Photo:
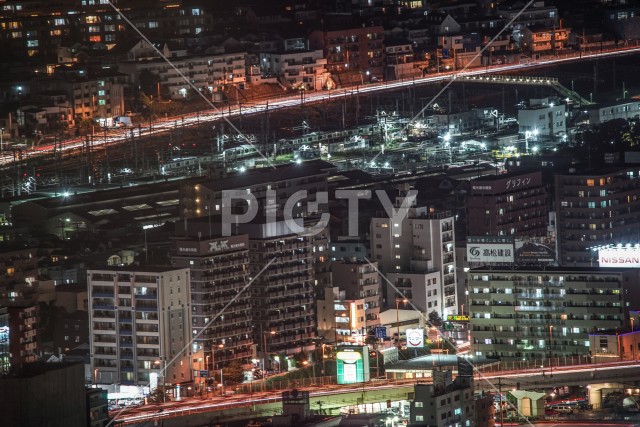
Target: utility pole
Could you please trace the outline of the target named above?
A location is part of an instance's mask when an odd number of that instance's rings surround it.
[[[500,415],[500,423],[501,427],[504,426],[504,417],[503,406],[502,391],[502,387],[501,378],[498,378],[499,396],[500,401],[499,405]]]

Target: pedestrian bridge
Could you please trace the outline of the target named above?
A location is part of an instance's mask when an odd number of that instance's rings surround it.
[[[577,93],[567,88],[560,83],[557,78],[549,77],[517,76],[513,76],[492,74],[486,75],[464,75],[455,77],[455,81],[468,81],[476,83],[523,85],[537,85],[548,86],[555,90],[561,97],[571,99],[575,104],[586,105],[594,104]]]

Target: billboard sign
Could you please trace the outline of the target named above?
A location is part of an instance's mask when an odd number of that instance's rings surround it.
[[[477,262],[486,263],[514,263],[514,250],[513,239],[509,237],[499,236],[482,236],[480,237],[467,237],[467,261],[471,263]]]
[[[469,316],[467,315],[448,315],[447,317],[447,321],[450,322],[469,322]]]
[[[336,356],[337,384],[348,384],[369,381],[370,377],[369,356],[369,351],[368,346],[342,346],[338,348]]]
[[[618,247],[602,248],[598,249],[598,258],[600,267],[614,268],[640,268],[640,247]]]
[[[544,238],[525,238],[523,239],[516,239],[515,244],[515,261],[519,264],[537,264],[542,263],[547,264],[556,262],[556,254],[553,243],[550,239]]]
[[[424,333],[423,329],[407,329],[406,334],[407,348],[424,348]]]

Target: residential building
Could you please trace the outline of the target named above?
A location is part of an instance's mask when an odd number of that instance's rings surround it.
[[[442,276],[440,272],[436,270],[419,271],[391,272],[386,275],[388,282],[385,282],[386,286],[387,306],[391,308],[393,303],[407,299],[422,313],[429,313],[433,311],[440,313],[445,305],[446,297],[440,280]]]
[[[558,260],[562,266],[592,266],[597,262],[596,255],[590,248],[603,245],[636,243],[640,242],[640,167],[591,170],[566,174],[556,174],[555,179],[555,202],[557,215]]]
[[[87,274],[90,306],[90,328],[91,368],[94,373],[94,381],[111,389],[112,385],[124,385],[147,386],[161,383],[173,385],[190,382],[192,349],[190,342],[192,335],[190,270],[186,269],[147,267],[143,269],[124,268],[119,269],[89,270]]]
[[[623,333],[615,333],[612,331],[607,331],[600,333],[590,334],[589,337],[590,342],[591,356],[594,363],[615,361],[622,360],[637,361],[640,357],[640,331],[635,330]]]
[[[331,266],[334,285],[345,291],[347,300],[362,300],[362,307],[364,316],[359,320],[367,331],[373,327],[379,325],[379,315],[382,302],[381,280],[377,268],[377,262],[370,263],[364,260],[356,261],[348,261],[332,262]]]
[[[529,6],[524,0],[507,0],[499,3],[495,7],[495,13],[501,18],[508,22],[514,19],[512,27],[519,28],[536,25],[546,26],[552,28],[557,24],[559,17],[557,8],[553,5],[548,4],[543,0],[536,0]],[[522,11],[526,5],[527,7],[523,14]],[[494,7],[492,2],[492,8]]]
[[[530,26],[528,27],[524,27],[521,32],[522,33],[521,46],[523,50],[527,50],[532,53],[535,53],[562,50],[567,48],[571,31],[569,28],[552,28],[536,26]]]
[[[86,388],[87,408],[87,427],[106,427],[110,420],[108,412],[108,395],[107,390],[96,388]]]
[[[348,299],[345,291],[337,287],[326,287],[324,298],[317,298],[317,319],[318,337],[322,339],[326,342],[338,343],[343,342],[351,342],[359,344],[363,344],[368,333],[365,310],[365,298],[353,299]]]
[[[546,190],[542,180],[542,171],[532,171],[530,172],[516,172],[505,175],[489,175],[477,178],[472,180],[469,194],[467,198],[467,235],[474,236],[547,236],[547,229],[548,211]]]
[[[6,308],[8,331],[8,343],[10,372],[20,372],[27,368],[28,365],[37,362],[39,357],[38,335],[39,315],[38,306],[33,305],[29,306],[10,306]]]
[[[313,248],[315,240],[312,236],[292,233],[283,220],[272,224],[256,223],[246,225],[250,240],[249,263],[249,272],[254,281],[251,286],[253,325],[253,341],[259,343],[263,354],[285,353],[292,354],[302,351],[312,351],[315,347],[314,341],[317,336],[315,296],[316,291]]]
[[[490,357],[499,357],[503,360],[540,360],[545,358],[584,355],[590,353],[589,334],[620,328],[624,323],[627,300],[635,301],[635,291],[631,285],[637,279],[632,270],[616,269],[541,267],[494,267],[473,268],[468,273],[471,349],[472,354]]]
[[[384,54],[384,31],[382,26],[365,26],[337,29],[317,30],[310,33],[309,40],[311,49],[322,49],[324,57],[327,61],[326,68],[341,84],[361,82],[362,83],[383,79],[385,59]],[[346,82],[341,82],[343,77]]]
[[[372,259],[378,262],[381,271],[386,274],[393,273],[424,273],[437,271],[439,275],[437,282],[439,294],[444,296],[444,303],[437,310],[440,315],[444,317],[450,314],[457,314],[456,276],[454,244],[454,218],[450,211],[433,212],[426,207],[414,207],[408,208],[408,214],[402,222],[394,222],[393,218],[384,217],[381,213],[372,218],[370,227]],[[391,307],[394,295],[386,294],[387,308]],[[395,209],[399,208],[403,199],[399,198],[396,202]]]
[[[446,427],[453,425],[470,426],[475,424],[475,401],[473,385],[473,377],[459,376],[452,382],[452,371],[432,371],[433,384],[415,384],[414,389],[415,397],[410,406],[410,426]]]
[[[260,64],[263,76],[268,77],[276,77],[283,86],[293,89],[317,91],[327,87],[330,77],[329,73],[325,69],[327,61],[323,56],[322,48],[317,50],[298,50],[274,52],[260,53]]]
[[[35,93],[50,91],[65,93],[67,101],[70,105],[75,124],[87,119],[105,118],[125,115],[124,98],[124,77],[113,73],[101,75],[89,75],[88,71],[79,68],[62,72],[52,77],[34,80],[31,84],[31,90]]]
[[[583,108],[588,112],[588,120],[590,124],[598,124],[617,119],[621,119],[628,120],[640,117],[640,101],[632,99],[624,99],[614,102],[584,106]]]
[[[53,324],[53,345],[54,351],[60,351],[60,353],[64,353],[82,344],[89,342],[89,332],[88,311],[76,311],[71,313],[61,315],[54,319],[49,319]]]
[[[626,4],[622,4],[623,2],[620,2],[621,6],[611,6],[603,11],[603,21],[604,27],[613,32],[618,40],[632,40],[640,38],[640,7],[632,2],[625,2]]]
[[[530,99],[529,106],[518,109],[518,116],[519,132],[525,135],[525,143],[530,151],[532,150],[536,138],[541,137],[554,139],[566,135],[566,104],[547,98],[543,99]]]
[[[0,310],[0,377],[4,376],[11,372],[11,355],[9,347],[10,341],[9,315],[7,307],[1,307]]]
[[[249,240],[247,234],[226,237],[195,239],[179,238],[175,240],[171,258],[172,265],[177,268],[189,268],[191,275],[191,329],[196,334],[194,357],[200,365],[195,368],[199,370],[215,371],[232,361],[248,364],[253,356],[253,351],[251,291],[245,288],[249,281]]]

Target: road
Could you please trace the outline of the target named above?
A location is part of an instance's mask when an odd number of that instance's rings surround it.
[[[133,137],[161,134],[179,126],[190,126],[232,117],[242,114],[247,115],[256,114],[277,109],[298,106],[302,103],[313,103],[334,100],[359,94],[373,93],[380,91],[396,90],[410,85],[441,82],[464,76],[471,76],[522,70],[537,67],[553,65],[568,62],[594,59],[640,52],[640,45],[603,52],[585,53],[572,52],[563,55],[525,63],[497,65],[486,67],[470,69],[456,73],[443,73],[407,80],[376,83],[372,83],[353,88],[305,93],[301,96],[295,95],[259,103],[225,107],[225,109],[209,110],[182,116],[169,118],[127,129],[119,129],[96,133],[93,138],[93,147],[105,144],[113,144],[126,142]],[[47,144],[23,150],[23,156],[29,158],[54,152],[54,144]],[[84,137],[62,142],[62,151],[81,149],[84,143]],[[0,156],[0,165],[12,163],[13,155],[10,150],[5,150]]]
[[[200,413],[221,411],[233,408],[249,407],[267,404],[276,404],[281,401],[280,390],[249,395],[238,395],[226,397],[203,398],[185,398],[181,401],[168,402],[160,405],[149,405],[125,410],[121,413],[115,412],[110,416],[117,416],[116,420],[125,424],[131,424],[151,421],[157,419],[171,418]],[[569,375],[578,377],[584,383],[597,381],[605,375],[615,372],[625,377],[632,372],[637,376],[640,372],[640,366],[634,363],[626,362],[612,362],[614,363],[566,366],[554,368],[553,373],[555,379],[545,373],[544,377],[549,386],[555,381],[559,381],[561,376]],[[373,391],[390,390],[398,391],[406,387],[410,392],[417,379],[407,379],[405,380],[377,380],[364,385],[360,384],[344,385],[334,385],[304,388],[310,392],[310,398],[314,399],[350,393],[364,393]],[[476,376],[476,381],[486,389],[497,390],[496,385],[499,379],[508,387],[515,385],[516,381],[521,383],[526,387],[525,381],[530,382],[542,382],[543,374],[541,369],[528,369],[485,372]],[[596,371],[596,377],[592,378],[591,373]]]

